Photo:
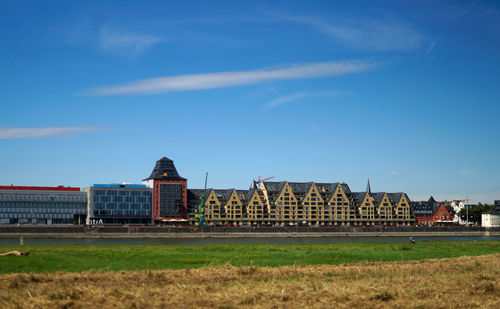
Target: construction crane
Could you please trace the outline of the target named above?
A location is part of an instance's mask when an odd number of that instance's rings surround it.
[[[262,179],[261,176],[259,176],[257,181],[255,180],[252,181],[252,184],[250,188],[251,189],[253,190],[257,188],[258,184],[267,180],[275,178],[276,177],[272,176],[267,178]]]
[[[274,176],[269,177],[264,179],[261,179],[261,176],[259,176],[257,181],[254,182],[257,184],[263,182],[267,180],[269,180],[275,178]]]
[[[207,185],[208,171],[206,174],[204,190],[203,194],[201,198],[199,207],[198,212],[199,217],[198,226],[206,226],[207,224],[206,217],[205,219],[204,213],[204,209],[206,198],[206,191]]]

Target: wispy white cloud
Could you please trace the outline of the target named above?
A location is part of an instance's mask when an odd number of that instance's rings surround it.
[[[276,80],[302,79],[326,77],[335,75],[348,74],[367,71],[372,69],[378,64],[374,62],[361,60],[351,60],[353,61],[330,62],[325,62],[295,65],[279,68],[265,69],[245,71],[222,72],[198,74],[171,76],[140,80],[121,85],[111,86],[107,86],[86,90],[82,94],[99,96],[106,95],[135,94],[149,94],[162,93],[174,91],[183,91],[220,88],[243,85],[253,84]]]
[[[458,175],[463,176],[467,176],[475,173],[477,171],[473,169],[468,169],[470,170],[464,170],[458,171]]]
[[[337,91],[319,91],[317,92],[301,92],[285,96],[282,96],[275,99],[269,102],[265,105],[264,109],[268,110],[287,103],[305,98],[318,97],[325,97],[340,96],[344,94],[343,92]]]
[[[9,139],[32,138],[44,138],[62,136],[66,136],[70,135],[74,133],[83,132],[94,131],[99,130],[99,128],[93,127],[0,127],[0,139]]]
[[[136,57],[143,53],[154,45],[164,40],[163,37],[148,34],[128,33],[105,28],[101,30],[99,40],[99,48],[104,51],[128,57]]]
[[[434,48],[436,44],[436,41],[433,41],[426,50],[425,54],[429,55]]]
[[[389,174],[389,176],[395,176],[396,175],[396,171],[391,171]]]
[[[409,24],[386,19],[363,19],[346,21],[338,20],[330,22],[317,17],[293,16],[279,16],[278,18],[284,20],[302,24],[309,26],[326,35],[343,45],[352,48],[370,51],[409,51],[420,47],[424,39],[424,35],[414,27]]]

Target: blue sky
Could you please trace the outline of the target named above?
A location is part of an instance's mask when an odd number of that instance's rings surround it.
[[[407,192],[412,199],[460,199],[468,197],[474,201],[491,202],[500,197],[500,4],[495,1],[223,1],[163,1],[147,3],[130,1],[0,1],[0,184],[88,186],[94,183],[139,182],[150,174],[156,160],[166,156],[174,160],[180,174],[188,179],[188,187],[195,188],[203,185],[205,171],[209,173],[209,186],[219,188],[246,188],[259,176],[291,181],[347,182],[353,191],[364,190],[369,176],[373,191]]]

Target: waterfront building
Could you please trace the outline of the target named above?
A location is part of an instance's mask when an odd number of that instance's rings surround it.
[[[495,200],[494,203],[495,209],[494,207],[495,211],[495,212],[500,213],[500,200]]]
[[[262,182],[258,187],[254,186],[248,190],[222,189],[206,189],[205,214],[206,221],[211,225],[354,225],[410,225],[416,221],[410,204],[410,200],[405,193],[372,193],[368,184],[367,192],[351,192],[348,185],[344,183],[320,183],[308,182]],[[195,214],[199,206],[204,190],[194,189],[188,189],[188,213]],[[187,218],[194,222],[195,218]]]
[[[465,200],[454,200],[450,202],[449,201],[449,206],[454,210],[455,214],[454,219],[453,217],[453,222],[461,225],[465,225],[466,223],[466,221],[462,220],[458,215],[458,214],[461,210],[465,208]]]
[[[160,221],[174,218],[186,218],[187,214],[187,180],[179,175],[174,165],[173,161],[165,157],[164,157],[157,161],[155,166],[150,176],[143,181],[153,181],[152,210],[152,215],[154,222],[162,222]]]
[[[431,196],[428,201],[412,202],[412,207],[414,211],[416,220],[418,224],[423,225],[430,225],[438,223],[445,224],[449,224],[454,222],[452,217],[450,213],[447,209],[444,202],[438,202]]]
[[[152,223],[152,213],[151,209],[152,197],[152,190],[141,184],[94,184],[92,187],[82,189],[88,194],[87,224],[103,224],[107,225],[130,224],[144,225]]]
[[[62,187],[9,186],[0,186],[0,224],[84,224],[86,220],[87,208],[87,194],[80,191],[80,188]]]
[[[489,212],[482,213],[481,218],[481,226],[484,227],[500,227],[500,212],[491,211],[487,211]]]

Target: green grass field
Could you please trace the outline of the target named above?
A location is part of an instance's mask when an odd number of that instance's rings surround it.
[[[168,245],[68,245],[0,246],[0,253],[15,250],[32,252],[29,256],[10,256],[0,257],[0,273],[50,273],[60,271],[78,272],[88,270],[120,271],[125,270],[149,270],[192,268],[230,264],[236,266],[252,265],[257,266],[272,266],[330,264],[387,261],[400,261],[482,255],[496,253],[500,253],[500,242],[421,242],[411,245],[407,243],[342,243],[338,244],[290,245]]]

